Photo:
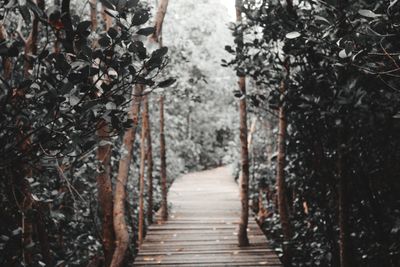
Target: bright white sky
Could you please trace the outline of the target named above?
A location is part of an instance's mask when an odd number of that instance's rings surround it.
[[[235,19],[236,12],[235,11],[235,0],[218,0],[221,1],[228,9],[229,15],[229,19],[232,21],[236,20]]]

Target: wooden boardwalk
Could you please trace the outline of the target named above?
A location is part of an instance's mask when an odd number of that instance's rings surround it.
[[[237,229],[240,212],[240,207],[238,187],[231,175],[228,167],[222,167],[213,170],[189,174],[176,180],[169,191],[169,201],[172,206],[169,221],[164,224],[157,224],[150,226],[144,242],[140,248],[139,253],[133,266],[269,266],[277,267],[282,265],[274,251],[270,248],[264,235],[252,217],[249,220],[249,227],[248,232],[251,246],[243,248],[238,247]]]

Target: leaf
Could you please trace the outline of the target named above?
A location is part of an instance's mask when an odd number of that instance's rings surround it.
[[[103,47],[107,47],[111,44],[111,40],[108,36],[104,35],[102,35],[98,41],[99,45]]]
[[[168,87],[175,83],[176,81],[176,79],[172,78],[170,78],[166,80],[161,82],[157,85],[157,87],[164,88]]]
[[[110,28],[107,33],[108,33],[108,35],[112,38],[110,39],[115,39],[118,35],[118,31],[114,28]]]
[[[106,104],[106,109],[109,110],[113,110],[117,108],[115,103],[111,102],[110,102]]]
[[[315,15],[314,17],[316,21],[321,21],[327,23],[328,24],[332,24],[327,19],[321,16]]]
[[[104,7],[108,8],[109,9],[114,10],[116,9],[115,5],[114,5],[108,0],[100,0],[100,1]]]
[[[287,40],[288,39],[293,39],[297,38],[301,36],[301,33],[300,33],[296,31],[288,33],[286,35]]]
[[[40,61],[41,61],[46,58],[49,54],[50,53],[49,50],[45,49],[46,50],[42,50],[38,57]]]
[[[156,58],[160,58],[164,56],[168,53],[168,47],[164,47],[160,48],[156,50],[152,53],[151,57]]]
[[[138,26],[143,24],[147,22],[150,16],[148,12],[145,10],[139,10],[139,11],[135,13],[131,21],[133,26]]]
[[[230,45],[226,45],[225,48],[226,51],[230,53],[235,53],[235,52]]]
[[[388,6],[388,10],[389,10],[395,6],[398,2],[400,0],[391,0],[390,3],[389,8]]]
[[[107,9],[103,11],[112,17],[117,18],[119,14],[119,12],[114,10]]]
[[[19,8],[21,15],[23,18],[26,24],[30,24],[31,22],[31,15],[29,10],[27,6],[19,6]]]
[[[347,58],[351,56],[352,54],[351,52],[349,53],[346,52],[346,49],[342,49],[339,53],[339,57],[342,58]]]
[[[28,8],[37,16],[42,18],[46,18],[47,17],[46,13],[42,12],[44,11],[38,7],[37,4],[36,4],[32,1],[26,1],[27,5]]]
[[[364,9],[362,9],[357,12],[362,16],[370,18],[376,18],[382,16],[378,14],[377,14],[370,10]]]
[[[139,1],[140,0],[128,0],[128,2],[126,4],[126,8],[129,8],[127,9],[131,8],[136,7]]]
[[[142,60],[146,58],[147,56],[147,51],[142,42],[138,41],[134,41],[136,42],[131,43],[128,49],[129,49],[130,52],[133,52],[138,55],[138,57]]]
[[[14,230],[11,232],[13,236],[19,235],[19,234],[23,232],[21,227],[18,227],[18,228]]]
[[[83,21],[79,23],[77,27],[77,31],[80,35],[87,36],[90,34],[90,30],[89,32],[88,29],[92,24],[92,22],[90,21]]]
[[[148,36],[154,33],[155,29],[154,27],[145,27],[147,28],[143,28],[137,31],[137,34],[141,35]]]

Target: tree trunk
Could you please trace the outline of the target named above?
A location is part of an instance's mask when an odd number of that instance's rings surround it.
[[[64,24],[65,32],[65,37],[62,43],[66,51],[66,52],[74,54],[74,31],[72,26],[72,22],[70,8],[70,0],[62,0],[61,5],[61,19],[63,26]]]
[[[155,30],[153,36],[152,34],[151,39],[155,42],[160,42],[161,40],[160,41],[162,30],[162,28],[164,20],[166,14],[169,1],[167,0],[160,0],[158,5],[156,17],[154,26]]]
[[[89,0],[90,10],[91,28],[92,31],[96,31],[97,27],[98,27],[97,14],[97,0]]]
[[[249,211],[249,192],[248,194],[249,186],[249,162],[247,137],[247,112],[245,96],[246,92],[245,83],[245,77],[239,77],[239,87],[243,97],[240,101],[239,105],[240,119],[240,130],[241,152],[241,169],[240,190],[241,212],[238,237],[239,242],[239,246],[245,246],[249,245],[249,239],[248,241],[247,231]]]
[[[23,260],[26,265],[30,265],[32,262],[32,252],[24,249],[27,246],[33,242],[32,236],[33,228],[33,223],[32,218],[27,217],[26,214],[29,214],[32,208],[34,201],[32,197],[30,185],[25,179],[25,177],[32,177],[32,167],[26,162],[24,162],[22,168],[25,171],[19,172],[21,175],[17,177],[21,182],[22,202],[21,200],[22,214],[21,226],[23,230],[23,252],[24,250]],[[31,75],[31,71],[33,67],[33,55],[37,55],[37,43],[39,28],[39,18],[35,14],[32,24],[32,28],[28,37],[25,41],[24,54],[24,77],[28,79]],[[31,143],[31,139],[25,137],[26,130],[21,129],[21,138],[25,140],[21,146],[20,151],[21,149],[22,154],[27,154],[30,149]],[[38,0],[36,5],[44,12],[44,0]],[[21,96],[24,96],[26,92],[20,91]]]
[[[145,112],[143,109],[142,116],[142,120],[141,139],[141,143],[140,150],[141,148],[140,159],[140,165],[139,188],[139,217],[138,222],[139,220],[138,233],[138,240],[139,246],[143,243],[144,235],[144,229],[145,221],[144,223],[145,218],[144,213],[145,215],[144,206],[144,200],[145,182],[144,182],[146,158],[146,144],[147,126],[145,120],[143,119],[145,116]],[[148,97],[144,97],[144,102],[145,100]]]
[[[50,246],[47,228],[46,227],[44,216],[45,210],[48,210],[49,208],[48,204],[35,203],[35,207],[37,210],[36,217],[35,215],[36,223],[36,227],[39,241],[41,250],[41,254],[43,258],[44,263],[48,266],[52,266],[52,257],[50,251]]]
[[[349,208],[347,188],[347,179],[344,173],[343,165],[344,165],[342,144],[339,143],[337,159],[337,164],[338,186],[338,215],[339,237],[339,247],[340,267],[350,267],[349,240],[349,227],[348,223],[349,219]],[[338,138],[341,140],[341,137]]]
[[[121,150],[121,158],[119,163],[119,167],[115,190],[114,199],[113,220],[116,239],[116,246],[110,267],[118,267],[123,266],[124,257],[129,244],[129,236],[125,219],[125,211],[126,191],[125,189],[127,182],[132,155],[133,147],[138,121],[138,116],[140,109],[141,101],[141,97],[143,89],[143,85],[136,85],[133,89],[133,99],[129,116],[133,121],[132,127],[127,130],[126,131],[123,138],[123,142]]]
[[[146,96],[143,105],[144,105],[143,120],[146,125],[147,152],[146,151],[147,171],[148,189],[147,193],[148,199],[148,203],[147,216],[148,224],[152,224],[153,222],[153,175],[152,173],[153,169],[152,146],[151,129],[150,125],[149,110],[149,98],[150,97]]]
[[[282,102],[279,108],[278,146],[277,167],[277,176],[276,181],[278,200],[278,207],[283,235],[284,243],[283,245],[284,259],[283,259],[285,266],[289,266],[291,261],[290,248],[288,243],[291,239],[291,229],[289,215],[289,210],[288,205],[285,178],[285,170],[284,172],[286,161],[285,163],[286,153],[286,131],[287,125],[284,102],[283,104]],[[284,96],[286,91],[286,82],[284,79],[281,83],[280,90],[281,95]],[[287,77],[289,74],[289,68],[286,64],[287,73]]]
[[[33,55],[37,55],[37,42],[39,30],[39,18],[35,14],[32,23],[32,28],[30,33],[28,37],[25,41],[24,60],[24,76],[29,78],[30,74],[31,69],[32,71],[33,65]],[[38,0],[37,3],[38,7],[42,10],[44,10],[44,0]]]
[[[338,136],[339,141],[337,151],[337,163],[338,189],[338,215],[339,237],[339,251],[340,267],[347,267],[351,266],[350,246],[349,243],[350,240],[349,235],[349,205],[347,188],[348,186],[348,181],[345,173],[346,169],[344,166],[346,161],[343,158],[344,155],[343,146],[346,142],[346,138],[343,134],[343,130],[347,128],[342,125],[343,129],[339,129]],[[348,30],[345,11],[348,0],[336,0],[336,6],[338,14],[338,20],[339,29],[337,33],[338,38],[340,38],[347,34]],[[346,73],[337,79],[342,83],[347,80]]]
[[[111,177],[111,161],[112,147],[110,135],[110,130],[108,122],[102,119],[98,121],[97,130],[97,135],[99,142],[99,146],[97,152],[98,165],[99,172],[96,178],[98,193],[98,201],[101,208],[102,216],[102,243],[105,262],[105,266],[110,266],[115,248],[115,236],[113,224],[113,191]],[[90,0],[90,15],[92,19],[92,30],[95,31],[98,25],[97,20],[97,4],[96,0]],[[105,29],[106,31],[112,26],[108,24],[105,24]],[[106,75],[103,81],[107,83],[110,81]],[[109,16],[105,14],[105,16]]]
[[[160,148],[161,168],[160,172],[161,176],[162,202],[161,200],[161,217],[164,222],[168,219],[167,185],[166,159],[165,139],[164,130],[164,96],[160,96]],[[160,0],[159,3],[156,16],[154,28],[155,28],[154,34],[152,35],[150,39],[155,42],[158,42],[160,47],[162,47],[162,41],[161,37],[162,29],[163,22],[167,11],[168,4],[168,0]]]
[[[246,97],[246,81],[245,76],[242,74],[238,76],[239,78],[239,89],[241,93],[242,97],[239,104],[240,122],[240,131],[241,153],[241,164],[240,187],[241,215],[239,225],[238,240],[239,246],[248,246],[249,242],[247,234],[247,230],[249,213],[249,167],[248,142],[247,116]],[[241,25],[242,21],[242,0],[236,0],[235,4],[236,12],[236,20],[238,25]],[[241,52],[243,48],[243,35],[242,30],[240,27],[238,46],[238,50]]]
[[[168,219],[168,214],[167,189],[168,191],[167,183],[166,162],[165,136],[164,131],[164,96],[160,96],[160,139],[161,173],[161,188],[162,192],[161,211],[161,217],[163,221],[169,220]]]
[[[97,158],[99,162],[99,173],[96,178],[98,193],[98,201],[101,208],[102,216],[102,243],[106,266],[109,266],[111,262],[115,245],[115,237],[113,225],[113,194],[110,173],[111,168],[110,164],[112,148],[111,141],[109,135],[109,128],[106,121],[103,120],[99,122],[97,134],[100,141],[97,153]]]

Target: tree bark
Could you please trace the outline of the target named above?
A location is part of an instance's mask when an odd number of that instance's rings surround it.
[[[111,161],[112,147],[110,135],[110,130],[108,122],[104,119],[100,119],[97,126],[97,135],[99,142],[99,146],[97,152],[98,166],[99,172],[96,178],[97,184],[99,206],[101,207],[102,217],[102,242],[105,264],[106,267],[110,266],[112,260],[115,247],[115,236],[113,222],[113,191],[111,177]],[[96,0],[90,0],[90,13],[92,25],[92,30],[94,31],[98,28],[97,13],[97,4]],[[105,30],[107,31],[111,25],[105,23]],[[104,79],[105,82],[109,82],[107,75]]]
[[[349,226],[349,209],[350,204],[348,199],[349,197],[347,190],[348,182],[345,172],[346,172],[344,156],[344,148],[343,146],[347,141],[343,131],[347,127],[343,126],[338,130],[338,134],[337,163],[338,189],[338,215],[339,237],[339,258],[341,267],[348,267],[352,266],[351,261]],[[337,37],[340,38],[347,34],[348,30],[346,19],[346,15],[345,11],[348,0],[337,0],[336,5],[338,17],[338,28]],[[347,80],[346,74],[338,78],[339,83],[342,83]]]
[[[107,122],[103,120],[101,120],[98,126],[97,134],[100,141],[97,153],[97,158],[99,162],[99,173],[96,178],[98,193],[98,201],[101,208],[102,216],[102,242],[105,261],[105,265],[109,266],[111,262],[115,245],[115,237],[113,225],[113,195],[111,179],[110,175],[111,169],[110,165],[112,148],[111,141],[109,135],[109,128]]]
[[[144,217],[145,212],[144,201],[145,182],[144,181],[145,177],[146,151],[146,142],[147,126],[145,120],[143,120],[145,114],[143,109],[142,115],[142,119],[141,140],[141,145],[140,150],[141,148],[140,159],[140,165],[139,188],[139,217],[138,222],[139,220],[138,233],[138,240],[139,246],[143,243],[144,235],[145,215]]]
[[[239,225],[238,240],[239,246],[248,246],[249,242],[247,234],[249,211],[249,166],[248,143],[247,115],[246,98],[246,80],[244,74],[238,75],[239,81],[238,80],[239,89],[241,93],[242,97],[239,103],[240,125],[241,158],[240,194],[241,208],[241,213]],[[235,4],[236,12],[236,21],[240,28],[241,27],[242,19],[242,0],[236,0]],[[239,29],[239,37],[238,48],[241,53],[243,46],[243,36],[242,29]]]
[[[65,32],[65,37],[62,43],[66,51],[66,52],[74,54],[74,32],[73,28],[72,23],[70,8],[70,0],[62,0],[61,5],[61,19],[63,26],[64,24]]]
[[[167,189],[168,191],[167,184],[166,159],[165,137],[164,132],[164,96],[161,96],[160,99],[160,147],[161,169],[160,171],[161,179],[162,199],[161,204],[161,217],[164,222],[168,219],[168,212]],[[161,35],[163,22],[167,11],[168,4],[168,0],[160,0],[158,7],[154,26],[155,30],[153,34],[150,38],[153,42],[158,42],[160,47],[162,47],[162,39]]]
[[[160,41],[162,30],[162,28],[164,20],[166,14],[169,1],[167,0],[160,0],[158,6],[157,11],[154,28],[155,28],[154,34],[151,37],[151,39],[155,42],[160,42],[161,40]]]
[[[283,247],[284,257],[283,259],[285,266],[289,266],[291,261],[291,256],[289,243],[291,239],[291,229],[289,215],[289,209],[287,199],[286,185],[285,178],[285,171],[284,171],[286,163],[286,135],[287,125],[285,107],[283,102],[279,108],[278,145],[277,168],[277,176],[276,181],[278,200],[278,207],[283,235],[284,242]],[[280,87],[280,91],[282,98],[285,94],[287,89],[286,86],[286,78],[281,83]],[[289,75],[289,67],[288,60],[286,60],[285,65],[287,72],[287,78]]]
[[[146,129],[147,129],[146,133],[147,147],[146,157],[147,167],[147,174],[148,186],[147,191],[148,203],[147,216],[148,224],[152,224],[153,222],[153,173],[152,175],[153,167],[152,144],[151,131],[149,113],[149,98],[150,97],[146,96],[143,103],[144,107],[143,117],[143,121],[146,125]]]
[[[98,27],[97,14],[97,0],[89,0],[90,10],[91,28],[92,31],[96,31],[97,27]]]
[[[133,122],[132,127],[127,130],[126,131],[123,138],[123,142],[121,150],[121,156],[115,190],[114,198],[113,221],[116,240],[116,245],[111,264],[110,267],[118,267],[123,266],[126,251],[129,244],[129,236],[125,216],[126,187],[132,155],[134,141],[138,122],[138,118],[141,102],[141,97],[143,89],[143,85],[135,85],[133,89],[133,99],[130,110],[129,115]]]
[[[37,54],[37,42],[39,30],[39,18],[35,14],[32,23],[32,28],[30,33],[28,37],[25,41],[24,58],[24,76],[29,78],[30,74],[31,69],[32,71],[33,65],[33,58],[32,56]],[[42,10],[44,10],[44,0],[38,0],[37,3],[38,7]]]
[[[164,122],[164,96],[160,96],[160,139],[161,173],[161,188],[162,192],[161,211],[161,217],[163,221],[169,220],[168,219],[168,209],[167,192],[168,188],[167,183],[166,162],[166,152],[165,143]]]
[[[344,173],[344,164],[342,143],[341,142],[343,137],[339,137],[340,142],[338,148],[337,163],[338,189],[338,215],[339,237],[339,249],[340,267],[348,267],[352,266],[350,262],[349,243],[349,227],[348,223],[349,219],[349,210],[348,195],[347,190],[348,184],[347,179]]]
[[[249,245],[249,239],[248,241],[247,231],[249,212],[249,192],[248,194],[249,186],[249,157],[248,153],[247,116],[247,110],[245,96],[246,92],[245,83],[245,77],[239,77],[239,87],[243,97],[240,101],[239,105],[240,119],[240,131],[241,153],[241,169],[240,190],[241,212],[238,237],[239,242],[239,246],[245,246]]]

